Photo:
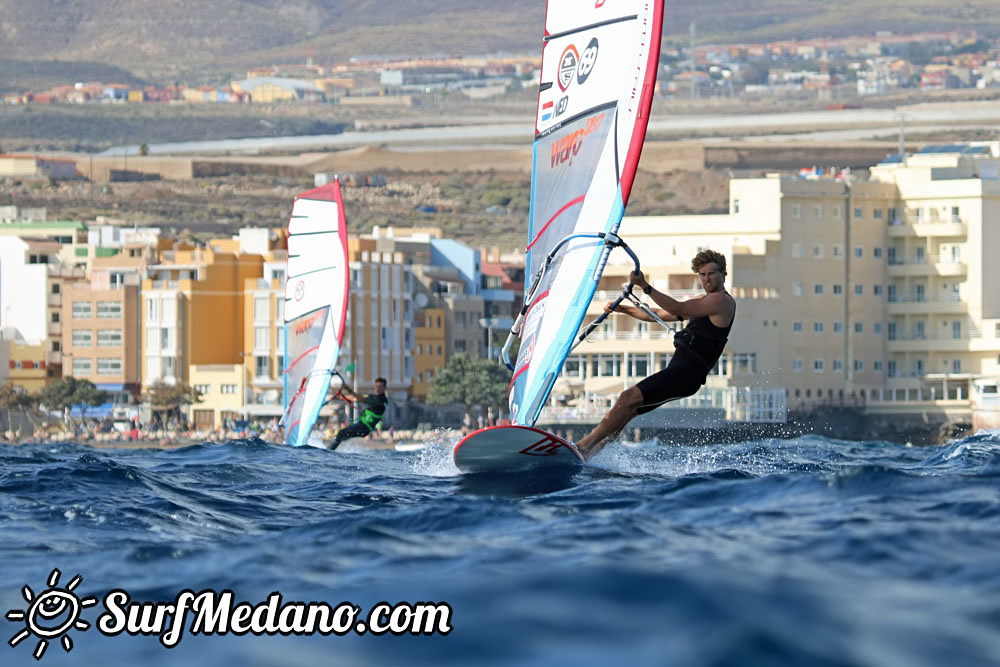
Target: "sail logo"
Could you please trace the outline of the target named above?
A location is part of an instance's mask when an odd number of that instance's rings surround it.
[[[301,335],[307,331],[322,317],[322,313],[316,313],[303,321],[295,324],[294,330],[296,334]]]
[[[574,45],[568,45],[560,57],[559,70],[557,81],[561,90],[565,92],[577,74],[580,59],[579,53]]]
[[[576,75],[578,84],[583,85],[593,70],[596,64],[599,50],[599,43],[596,37],[590,40],[580,59]]]
[[[294,297],[296,301],[301,301],[304,296],[305,287],[303,281],[299,280],[295,287],[294,293]]]
[[[599,129],[605,117],[605,112],[598,115],[588,118],[584,127],[562,137],[551,144],[551,162],[550,167],[554,169],[563,165],[571,165],[574,157],[579,154],[586,137]]]
[[[555,117],[559,117],[567,110],[569,102],[569,96],[563,96],[559,101],[556,107],[555,113]]]
[[[563,445],[559,442],[551,438],[545,438],[519,451],[520,454],[531,456],[550,456],[557,455],[559,450]]]

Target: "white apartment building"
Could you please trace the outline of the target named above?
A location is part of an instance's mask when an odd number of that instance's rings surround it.
[[[769,421],[786,405],[793,409],[826,404],[869,404],[875,401],[944,399],[967,400],[974,379],[1000,375],[1000,290],[1000,265],[989,257],[1000,245],[1000,187],[997,145],[964,145],[927,148],[917,154],[889,158],[864,181],[843,173],[828,177],[792,178],[773,175],[730,182],[730,213],[722,215],[624,218],[619,234],[638,253],[643,269],[654,286],[682,300],[702,293],[689,261],[701,249],[710,248],[726,254],[729,262],[727,285],[737,301],[737,317],[726,350],[699,396],[685,404],[724,407],[730,420]],[[673,351],[672,335],[659,327],[616,314],[572,352],[550,398],[554,410],[601,411],[625,388],[668,363]],[[597,317],[606,302],[616,298],[632,267],[626,253],[616,250],[586,319]]]

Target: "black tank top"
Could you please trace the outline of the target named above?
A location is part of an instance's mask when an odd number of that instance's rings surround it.
[[[675,348],[692,354],[702,361],[707,371],[715,365],[722,354],[735,318],[735,310],[733,317],[728,326],[721,328],[713,324],[709,317],[699,317],[691,319],[683,329],[675,334],[674,341]]]

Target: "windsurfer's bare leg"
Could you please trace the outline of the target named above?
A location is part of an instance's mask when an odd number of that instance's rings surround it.
[[[575,443],[586,461],[598,453],[605,445],[616,437],[630,420],[636,416],[639,408],[643,405],[644,399],[642,394],[638,387],[633,386],[620,394],[615,404],[596,427],[579,441]]]

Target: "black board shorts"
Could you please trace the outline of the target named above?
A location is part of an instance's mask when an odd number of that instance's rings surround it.
[[[636,385],[643,397],[643,405],[637,410],[638,414],[646,413],[667,402],[695,394],[705,382],[707,375],[704,362],[698,356],[682,351],[677,351],[666,368],[642,380]]]

